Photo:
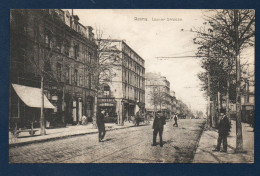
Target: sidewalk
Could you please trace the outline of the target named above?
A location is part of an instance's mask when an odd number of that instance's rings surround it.
[[[233,119],[231,122],[232,123],[231,130],[230,134],[227,139],[228,141],[228,149],[227,153],[217,152],[211,151],[216,147],[217,143],[218,134],[216,129],[214,129],[204,130],[198,145],[194,158],[193,163],[254,163],[254,135],[253,128],[248,125],[250,124],[242,123],[243,144],[243,148],[245,152],[241,153],[235,153],[236,143],[236,123]],[[221,145],[222,149],[223,145]]]
[[[56,139],[69,137],[74,136],[89,134],[98,133],[98,129],[94,129],[91,123],[90,123],[86,125],[68,126],[63,128],[47,129],[46,130],[47,135],[41,136],[40,135],[40,129],[36,132],[34,136],[30,136],[29,132],[26,132],[20,133],[18,138],[15,138],[9,131],[9,147],[28,144],[37,142],[41,142]],[[130,122],[125,122],[123,127],[119,125],[112,123],[107,123],[105,124],[106,128],[107,131],[121,129],[130,127],[134,126],[134,124]]]

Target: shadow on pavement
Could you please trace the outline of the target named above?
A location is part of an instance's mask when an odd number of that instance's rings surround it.
[[[110,141],[114,139],[112,138],[108,138],[110,139],[105,139],[104,142]]]

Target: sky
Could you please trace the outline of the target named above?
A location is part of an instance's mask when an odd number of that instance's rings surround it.
[[[206,112],[207,101],[200,90],[200,82],[197,77],[197,74],[203,70],[200,65],[199,59],[194,57],[187,57],[190,56],[194,56],[196,51],[197,46],[193,44],[192,40],[195,35],[195,33],[190,30],[203,25],[202,10],[170,10],[166,9],[162,10],[158,9],[152,10],[147,9],[143,10],[116,10],[104,9],[100,10],[96,9],[79,9],[81,10],[74,9],[73,14],[79,16],[79,22],[85,26],[91,26],[95,29],[96,27],[104,32],[103,38],[119,39],[123,40],[145,60],[145,66],[146,72],[153,72],[160,73],[167,78],[171,85],[171,90],[174,90],[176,97],[188,105],[191,109]],[[163,59],[157,57],[176,57],[179,56],[185,56],[180,58],[173,58]],[[173,19],[173,21],[168,21],[168,19]]]

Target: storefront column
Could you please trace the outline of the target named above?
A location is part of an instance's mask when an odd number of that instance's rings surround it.
[[[119,100],[115,100],[117,101],[116,112],[118,116],[118,123],[116,124],[120,125],[123,125],[123,107],[122,103],[123,105],[122,99],[117,99]]]

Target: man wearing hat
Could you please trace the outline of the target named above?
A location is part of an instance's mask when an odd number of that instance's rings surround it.
[[[162,127],[166,124],[165,117],[160,113],[156,113],[156,114],[153,124],[153,130],[154,128],[153,135],[153,142],[152,146],[156,146],[156,138],[158,133],[159,133],[160,141],[160,147],[163,147],[163,143],[162,138],[163,128],[165,127]]]
[[[218,135],[217,147],[212,151],[220,151],[220,147],[222,142],[223,142],[223,148],[222,152],[227,152],[227,136],[229,135],[230,129],[231,128],[230,123],[225,113],[226,113],[225,109],[221,109],[220,112],[220,120],[218,125],[218,129],[219,137]]]
[[[101,112],[97,117],[97,125],[99,134],[98,138],[99,136],[99,142],[103,142],[103,140],[105,136],[106,133],[105,128],[105,120],[104,122],[105,114],[105,110],[101,110]]]

